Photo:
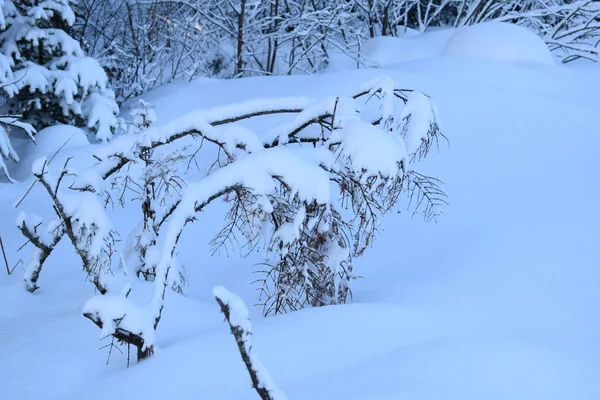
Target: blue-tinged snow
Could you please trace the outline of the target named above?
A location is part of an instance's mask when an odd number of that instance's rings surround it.
[[[442,131],[451,141],[423,162],[424,172],[442,179],[450,202],[435,225],[407,212],[386,217],[379,240],[356,263],[354,272],[365,278],[353,282],[354,304],[315,309],[264,319],[258,307],[250,307],[254,348],[275,382],[291,399],[546,400],[596,400],[600,398],[600,220],[599,149],[600,66],[524,65],[454,58],[437,58],[396,64],[391,70],[344,71],[316,76],[276,77],[179,83],[156,90],[143,98],[154,106],[159,126],[196,108],[207,109],[256,98],[282,97],[300,99],[352,93],[362,82],[386,74],[402,84],[430,95],[437,104]],[[99,329],[81,315],[82,305],[94,294],[68,241],[62,241],[40,275],[40,289],[32,295],[24,290],[21,266],[9,277],[0,271],[0,399],[257,399],[211,288],[223,284],[250,305],[255,303],[253,264],[261,260],[261,253],[242,259],[236,253],[211,256],[208,242],[223,222],[224,205],[212,204],[182,237],[178,258],[190,274],[186,298],[169,293],[156,338],[156,355],[142,363],[126,369],[126,357],[113,350],[109,366],[105,365],[108,349],[100,350]],[[15,252],[24,241],[14,226],[19,211],[12,207],[29,183],[2,184],[0,232],[11,264],[22,258],[26,266],[29,251]],[[20,206],[47,219],[51,216],[48,198],[35,189]],[[115,229],[131,229],[138,223],[117,207],[113,213]],[[260,119],[242,125],[256,133],[288,118]],[[89,148],[80,151],[89,158]]]

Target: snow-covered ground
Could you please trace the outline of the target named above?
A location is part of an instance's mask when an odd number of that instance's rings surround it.
[[[225,81],[207,80],[169,85],[143,97],[155,106],[159,121],[165,122],[195,108],[208,108],[260,97],[304,95],[314,97],[351,93],[365,80],[385,73],[409,88],[419,89],[434,97],[440,113],[441,127],[450,142],[424,161],[421,170],[444,181],[450,204],[435,225],[405,212],[387,217],[379,240],[356,263],[355,271],[364,278],[353,283],[354,304],[308,310],[264,319],[259,308],[249,308],[254,330],[254,348],[274,380],[290,399],[541,400],[600,400],[600,188],[598,176],[600,67],[586,64],[567,67],[537,63],[521,64],[438,56],[395,64],[387,69],[349,70],[315,76],[268,77]],[[24,291],[21,266],[9,277],[0,272],[0,399],[256,399],[233,340],[213,298],[212,287],[222,284],[252,305],[255,301],[252,270],[259,257],[210,256],[208,242],[223,221],[222,209],[217,205],[202,213],[202,220],[183,236],[179,257],[191,275],[185,298],[170,293],[157,337],[158,352],[150,359],[126,369],[126,356],[113,351],[109,366],[105,365],[108,349],[97,350],[108,342],[99,340],[99,330],[81,315],[81,308],[93,292],[68,242],[61,243],[41,273],[40,289],[33,294]],[[0,231],[10,263],[29,258],[28,250],[16,251],[24,241],[14,224],[19,211],[12,207],[31,181],[13,185],[2,184]],[[34,189],[20,207],[42,214],[51,212],[46,198]],[[76,136],[61,157],[91,151]],[[115,210],[116,221],[124,227],[133,224],[126,210]]]

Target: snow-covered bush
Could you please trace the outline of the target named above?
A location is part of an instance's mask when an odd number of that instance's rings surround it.
[[[547,43],[550,49],[562,59],[564,64],[579,59],[585,59],[597,62],[600,61],[600,2],[593,0],[578,0],[576,1],[559,1],[546,8],[517,14],[513,17],[518,23],[537,30]]]
[[[77,17],[74,29],[75,37],[81,41],[89,54],[97,58],[106,69],[119,101],[140,95],[155,87],[179,79],[188,79],[198,76],[228,78],[241,76],[304,73],[311,73],[323,70],[328,64],[330,51],[343,51],[357,58],[357,43],[360,39],[362,28],[351,11],[353,5],[345,0],[325,1],[259,1],[237,0],[224,3],[219,0],[170,1],[150,0],[81,0],[74,5]]]
[[[490,21],[505,22],[524,26],[532,30],[544,39],[551,51],[555,52],[559,58],[566,62],[581,58],[598,61],[600,52],[598,49],[600,41],[600,3],[596,0],[423,0],[408,0],[400,2],[385,0],[353,0],[356,5],[354,12],[363,23],[363,37],[390,36],[403,36],[408,28],[423,32],[436,27],[463,27]]]
[[[128,268],[148,281],[154,281],[156,274],[156,250],[157,240],[163,223],[167,221],[167,216],[164,212],[181,199],[181,193],[185,186],[185,181],[179,175],[178,167],[181,162],[188,159],[182,149],[176,149],[171,152],[155,155],[153,150],[147,149],[138,154],[141,168],[138,175],[132,174],[117,175],[113,181],[113,185],[122,189],[122,194],[129,190],[141,203],[141,217],[138,226],[129,235],[123,255]],[[152,106],[140,99],[140,108],[132,110],[131,114],[133,122],[129,130],[130,134],[141,135],[156,122],[157,118]],[[174,285],[181,290],[180,284],[185,280],[184,271],[180,271],[182,280]],[[124,196],[120,196],[119,201],[123,207],[126,202]]]
[[[547,44],[550,49],[565,63],[581,58],[597,61],[600,59],[600,2],[593,0],[517,0],[505,1],[483,0],[464,0],[464,13],[458,14],[455,26],[470,25],[487,21],[509,22],[524,26],[536,32]]]
[[[217,45],[216,38],[212,30],[203,29],[204,22],[202,16],[206,9],[204,0],[189,2],[178,1],[106,0],[80,0],[72,4],[77,17],[73,29],[73,34],[83,45],[84,50],[90,55],[96,58],[106,70],[118,101],[122,101],[143,94],[153,88],[177,79],[194,77],[201,72],[206,60]]]
[[[7,98],[7,105],[11,113],[21,114],[24,121],[30,123],[37,128],[62,123],[86,126],[95,132],[97,138],[102,141],[111,139],[116,122],[116,114],[118,110],[111,91],[107,87],[107,76],[95,59],[85,56],[78,43],[64,30],[74,23],[75,17],[67,0],[51,0],[42,2],[31,0],[16,1],[4,0],[2,4],[3,21],[0,25],[0,51],[3,57],[0,61],[4,78],[3,94]]]
[[[212,244],[217,248],[237,243],[243,247],[266,246],[260,300],[265,314],[289,312],[306,307],[345,303],[350,297],[350,283],[354,276],[352,262],[375,242],[382,215],[397,207],[403,197],[428,219],[436,218],[445,199],[436,179],[419,174],[411,165],[425,156],[440,137],[435,108],[430,98],[419,92],[402,89],[391,79],[383,77],[366,82],[353,96],[336,96],[315,101],[304,97],[259,99],[214,109],[193,111],[161,126],[151,125],[156,116],[147,104],[134,113],[135,128],[96,151],[97,165],[76,174],[65,166],[57,177],[52,177],[41,160],[34,168],[34,173],[53,200],[57,220],[41,231],[39,222],[32,222],[25,216],[19,219],[19,228],[37,248],[26,276],[28,290],[34,291],[42,264],[62,235],[67,234],[97,290],[120,299],[95,300],[85,308],[86,317],[102,328],[119,327],[118,336],[139,347],[142,355],[153,345],[153,338],[140,331],[140,326],[159,326],[167,288],[180,288],[185,274],[176,257],[177,245],[186,225],[201,218],[201,210],[220,197],[229,205],[226,223]],[[139,227],[129,234],[122,232],[120,236],[129,238],[119,268],[111,265],[114,243],[110,222],[101,202],[127,192],[134,187],[141,211]],[[124,293],[130,293],[117,283],[133,278],[126,272],[132,269],[147,280],[154,281],[155,290],[151,301],[138,314],[146,317],[126,318],[133,310],[140,310]],[[189,179],[184,168],[205,144],[213,147],[214,160],[205,177]],[[290,121],[259,133],[251,131],[237,123],[250,118],[289,113],[296,115]],[[60,186],[64,177],[69,177],[71,184]]]

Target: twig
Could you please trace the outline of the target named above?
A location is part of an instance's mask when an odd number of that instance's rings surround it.
[[[14,206],[17,209],[20,205],[22,203],[38,181],[38,179],[36,178],[20,199],[17,202]],[[56,151],[48,161],[47,163],[50,163],[56,156],[66,145],[71,139],[75,134],[74,132]]]
[[[4,260],[6,266],[7,274],[10,276],[16,267],[16,264],[15,267],[11,270],[10,270],[6,255],[1,236],[0,237],[0,247],[2,251]]]

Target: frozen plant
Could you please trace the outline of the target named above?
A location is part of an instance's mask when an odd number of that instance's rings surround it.
[[[86,308],[85,315],[106,333],[113,328],[115,338],[140,347],[141,355],[154,344],[154,333],[160,322],[168,288],[180,289],[186,275],[177,259],[177,246],[187,224],[201,219],[201,212],[215,200],[222,199],[230,206],[225,225],[213,242],[214,250],[266,248],[266,258],[259,283],[260,299],[265,314],[290,312],[303,308],[345,303],[351,298],[350,282],[354,279],[353,261],[375,242],[382,215],[400,206],[403,197],[428,219],[435,219],[446,200],[437,180],[420,174],[411,165],[426,156],[442,135],[438,130],[436,108],[429,97],[421,93],[400,88],[392,79],[381,77],[365,83],[352,96],[337,96],[316,100],[303,97],[257,99],[208,110],[195,110],[158,127],[148,122],[154,118],[145,102],[134,116],[139,126],[98,149],[94,154],[97,164],[79,173],[68,188],[69,196],[60,189],[62,178],[73,174],[64,167],[57,182],[51,181],[42,162],[33,171],[54,202],[58,221],[42,231],[35,224],[25,223],[23,231],[29,237],[40,236],[38,252],[44,256],[62,230],[68,235],[99,292],[106,294],[105,272],[118,270],[110,265],[114,249],[108,217],[101,205],[92,213],[72,213],[64,199],[72,196],[88,207],[102,199],[114,198],[115,191],[121,194],[134,192],[142,210],[139,226],[132,233],[119,235],[129,238],[121,263],[155,285],[153,295],[145,306],[137,306],[125,295],[114,301],[103,295]],[[188,165],[206,144],[213,147],[214,161],[204,175],[189,177],[182,162],[186,156]],[[275,125],[262,132],[254,132],[241,125],[240,121],[276,114],[293,114],[287,123]],[[101,253],[87,251],[83,244],[91,241]],[[73,225],[87,227],[82,237],[76,236]],[[45,258],[34,255],[32,272]],[[137,318],[130,319],[132,309]]]
[[[369,81],[353,96],[328,98],[318,101],[302,98],[259,99],[205,111],[193,111],[164,125],[118,138],[95,155],[101,161],[100,172],[107,179],[132,163],[142,154],[171,144],[185,137],[195,138],[200,146],[211,144],[218,149],[216,160],[207,177],[187,182],[180,198],[163,212],[163,243],[156,256],[155,276],[154,319],[160,322],[166,290],[177,278],[179,266],[174,257],[184,226],[197,219],[197,215],[215,199],[222,198],[230,205],[227,223],[213,243],[215,249],[237,245],[252,248],[265,239],[268,244],[268,257],[260,291],[265,314],[293,311],[304,307],[342,303],[348,300],[350,280],[354,278],[351,262],[375,241],[381,215],[393,209],[403,193],[409,194],[428,219],[435,218],[445,200],[436,180],[418,174],[409,165],[425,156],[440,136],[433,104],[427,96],[408,90],[401,90],[389,77]],[[237,125],[238,120],[280,113],[296,113],[292,120],[259,134]],[[380,98],[379,106],[373,106],[372,98]]]

